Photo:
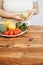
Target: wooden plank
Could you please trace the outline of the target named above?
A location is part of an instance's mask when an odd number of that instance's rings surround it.
[[[0,65],[43,65],[43,26],[29,26],[27,32],[24,34],[18,37],[14,38],[6,38],[0,37]]]

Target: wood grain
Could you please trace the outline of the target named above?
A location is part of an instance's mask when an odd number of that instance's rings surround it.
[[[29,26],[26,33],[18,37],[12,38],[6,38],[0,37],[0,65],[43,65],[43,26]]]

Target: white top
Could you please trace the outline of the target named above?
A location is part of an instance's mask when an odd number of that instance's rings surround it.
[[[33,7],[33,3],[32,2],[38,1],[36,0],[3,0],[3,5],[4,10],[5,10],[9,12],[16,12],[20,11],[31,10]],[[0,0],[1,2],[2,0]]]

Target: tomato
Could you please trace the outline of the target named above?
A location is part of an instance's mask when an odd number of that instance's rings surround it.
[[[20,33],[21,31],[21,29],[19,28],[14,29]]]
[[[5,34],[3,35],[8,35],[8,31],[7,31],[3,33]]]
[[[8,33],[9,35],[13,35],[13,31],[11,30],[9,30]]]
[[[9,30],[5,32],[4,31],[4,35],[13,35],[13,31]]]
[[[14,34],[16,35],[20,33],[21,31],[21,29],[17,28],[14,30]]]

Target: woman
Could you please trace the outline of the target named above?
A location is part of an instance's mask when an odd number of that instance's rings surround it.
[[[13,19],[18,21],[29,20],[33,15],[38,13],[39,12],[38,1],[36,0],[0,0],[0,16],[6,18]],[[28,11],[29,16],[26,18],[25,19],[21,17],[21,12],[24,11]]]

